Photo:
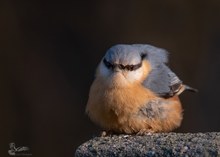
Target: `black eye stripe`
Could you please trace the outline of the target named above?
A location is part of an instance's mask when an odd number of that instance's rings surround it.
[[[124,70],[125,69],[129,71],[133,71],[136,70],[142,66],[142,63],[138,63],[140,64],[132,65],[128,65],[124,66]]]
[[[116,65],[120,68],[118,69],[125,69],[127,67],[121,64]]]
[[[111,69],[109,68],[114,68],[114,65],[109,62],[104,58],[103,61],[104,65],[108,68]]]
[[[138,64],[134,65],[127,65],[125,66],[121,64],[113,64],[109,62],[104,58],[103,61],[104,65],[109,69],[115,69],[113,68],[118,67],[120,69],[125,70],[132,71],[136,70],[142,66],[142,62]]]
[[[142,63],[138,63],[140,64],[132,65],[126,65],[125,68],[130,71],[136,70],[142,66]]]

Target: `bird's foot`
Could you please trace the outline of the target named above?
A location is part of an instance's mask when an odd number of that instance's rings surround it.
[[[151,129],[142,129],[135,135],[142,136],[147,135],[151,135],[156,132]]]
[[[102,131],[101,133],[101,137],[104,137],[112,135],[114,133],[111,131]]]

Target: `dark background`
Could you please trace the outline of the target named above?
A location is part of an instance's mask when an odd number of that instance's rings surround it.
[[[15,142],[16,146],[28,146],[34,156],[73,156],[76,147],[100,132],[99,128],[88,119],[84,112],[90,86],[93,80],[95,68],[107,49],[117,43],[146,43],[167,49],[170,53],[170,66],[185,83],[200,90],[197,94],[185,92],[181,97],[184,109],[184,118],[181,127],[176,132],[197,132],[220,131],[220,102],[219,98],[220,82],[220,0],[203,1],[199,0],[157,0],[135,1],[128,0],[124,1],[113,0],[105,1],[98,0],[92,1],[66,1],[54,2],[6,0],[0,2],[0,125],[0,142],[0,156],[8,156],[9,142]]]

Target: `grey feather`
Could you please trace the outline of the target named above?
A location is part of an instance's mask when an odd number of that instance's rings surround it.
[[[104,58],[110,62],[115,63],[119,63],[125,65],[129,65],[127,64],[134,65],[140,63],[142,59],[141,57],[142,55],[147,56],[143,59],[146,59],[150,64],[152,69],[146,79],[144,80],[143,85],[147,88],[151,90],[160,96],[167,97],[169,97],[174,95],[179,91],[181,84],[182,86],[182,82],[176,75],[176,74],[171,71],[166,65],[168,61],[168,52],[164,49],[155,47],[155,46],[144,44],[136,44],[130,45],[120,44],[112,47],[107,51],[105,56]]]
[[[138,51],[141,53],[147,54],[147,55],[146,59],[150,62],[152,69],[151,71],[145,80],[144,79],[143,85],[154,92],[160,96],[167,97],[175,95],[179,90],[180,86],[181,86],[182,82],[176,75],[175,73],[171,71],[169,67],[167,67],[165,63],[169,62],[168,61],[168,53],[166,50],[149,45],[136,44],[132,45],[140,50]]]
[[[109,62],[121,64],[126,65],[130,64],[130,65],[134,64],[133,65],[137,64],[141,62],[141,56],[139,54],[139,50],[131,45],[130,45],[119,44],[112,47],[106,52],[105,57]]]
[[[167,114],[167,111],[165,106],[166,104],[162,101],[159,99],[154,99],[150,101],[145,104],[147,105],[141,107],[138,114],[140,116],[146,117],[150,119],[162,119],[166,118]]]
[[[162,63],[162,64],[157,66],[157,68],[156,68],[151,71],[146,79],[143,83],[143,85],[151,90],[157,94],[161,96],[168,96],[166,97],[172,96],[177,92],[179,88],[182,83],[182,82],[166,65]]]
[[[150,62],[153,69],[156,68],[157,68],[157,66],[163,63],[167,63],[168,61],[168,52],[164,49],[155,47],[155,46],[144,44],[133,44],[132,46],[136,48],[136,50],[137,48],[140,54],[147,54],[146,59]]]

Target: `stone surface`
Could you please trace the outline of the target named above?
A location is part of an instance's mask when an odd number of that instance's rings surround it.
[[[79,146],[75,153],[75,157],[105,156],[114,157],[118,156],[121,157],[127,156],[154,157],[165,156],[169,157],[176,156],[182,156],[186,157],[188,156],[199,157],[203,157],[209,156],[213,157],[220,156],[220,132],[212,132],[208,133],[155,133],[147,135],[142,136],[132,135],[115,135],[103,137],[95,137],[92,139]]]

